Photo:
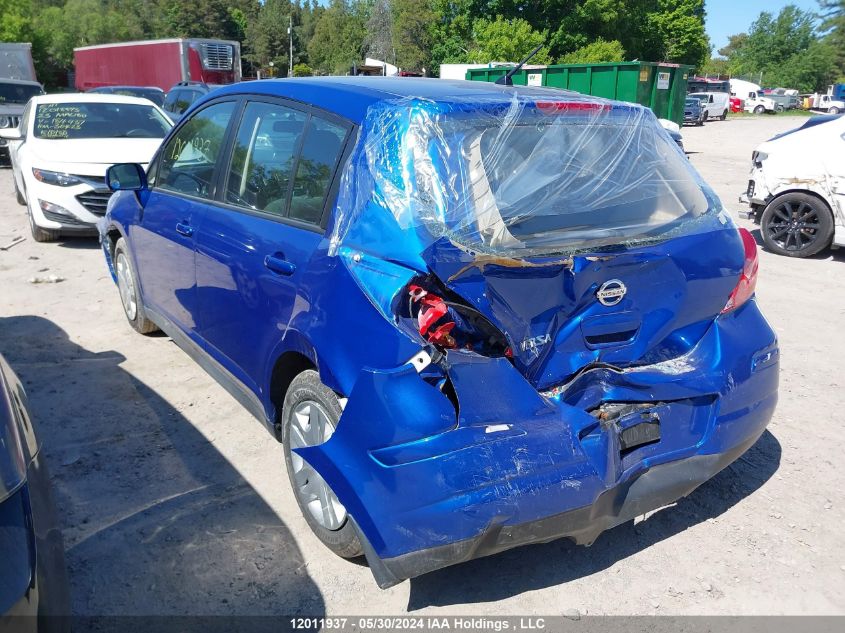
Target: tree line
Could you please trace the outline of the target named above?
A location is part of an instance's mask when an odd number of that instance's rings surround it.
[[[288,22],[293,20],[293,74],[344,74],[370,56],[411,71],[435,76],[441,63],[485,63],[491,61],[516,61],[540,45],[535,63],[587,63],[632,60],[676,62],[715,72],[771,74],[780,83],[804,87],[822,82],[842,71],[845,0],[821,0],[822,17],[788,6],[776,17],[764,12],[746,33],[733,36],[728,47],[719,51],[725,59],[712,59],[705,29],[705,0],[326,0],[321,4],[314,0],[28,0],[0,0],[0,41],[31,41],[39,78],[49,85],[64,85],[68,71],[73,69],[73,47],[111,42],[172,37],[207,37],[240,41],[246,75],[264,74],[287,75],[289,60]]]
[[[845,0],[820,0],[818,12],[802,10],[793,5],[787,5],[776,15],[763,11],[746,32],[730,36],[728,45],[718,50],[719,57],[708,60],[702,69],[706,73],[749,78],[771,87],[795,88],[802,92],[821,90],[834,81],[845,81]]]

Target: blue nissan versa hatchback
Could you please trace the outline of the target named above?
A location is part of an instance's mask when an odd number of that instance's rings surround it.
[[[550,89],[425,79],[338,77],[252,82],[223,87],[195,103],[167,138],[146,173],[131,163],[110,168],[108,179],[116,194],[101,225],[102,243],[128,319],[142,334],[161,327],[272,431],[284,446],[287,471],[302,513],[318,538],[344,558],[365,554],[380,587],[442,567],[524,544],[565,537],[590,545],[602,531],[685,496],[741,455],[763,432],[777,403],[778,361],[777,339],[753,299],[758,263],[754,239],[736,226],[648,109]]]

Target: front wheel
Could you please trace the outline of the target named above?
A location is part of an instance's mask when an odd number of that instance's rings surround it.
[[[327,483],[315,469],[296,453],[294,449],[316,446],[328,441],[334,432],[341,414],[341,408],[337,395],[320,381],[319,374],[313,370],[306,370],[295,377],[288,389],[284,402],[282,414],[282,440],[287,470],[296,500],[305,519],[312,531],[322,543],[336,554],[344,558],[355,558],[362,555],[362,547],[347,512]]]
[[[837,107],[832,107],[829,109],[829,113],[832,114],[838,114],[840,113],[840,109]]]
[[[18,187],[13,173],[12,178],[17,202],[21,205],[26,205],[27,203],[26,198],[23,194]]]
[[[754,108],[753,112],[758,115],[761,114],[765,113],[766,110],[764,106],[760,105],[759,105]]]
[[[119,238],[116,244],[114,252],[114,266],[120,298],[126,318],[133,329],[142,334],[148,334],[154,332],[159,329],[154,322],[148,319],[138,290],[139,286],[135,272],[128,254],[128,250],[124,238]]]
[[[762,238],[767,248],[777,254],[800,258],[815,255],[830,245],[834,230],[832,213],[829,208],[822,200],[811,195],[800,193],[788,193],[774,200],[765,208],[760,221]]]
[[[56,230],[45,229],[36,225],[31,209],[28,208],[27,211],[31,235],[36,242],[49,242],[57,240],[60,236],[60,232]]]

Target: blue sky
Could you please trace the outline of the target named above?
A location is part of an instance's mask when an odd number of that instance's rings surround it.
[[[776,14],[786,5],[793,4],[804,10],[818,11],[818,2],[814,0],[706,0],[706,30],[710,37],[714,55],[728,43],[728,36],[747,31],[751,24],[763,10]]]

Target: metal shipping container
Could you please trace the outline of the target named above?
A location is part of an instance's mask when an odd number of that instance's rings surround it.
[[[31,52],[31,43],[0,43],[0,78],[32,81],[36,81],[36,75]]]
[[[523,69],[512,75],[514,85],[528,85],[554,87],[605,98],[637,103],[650,107],[658,118],[665,118],[682,125],[687,83],[693,66],[651,62],[618,62],[593,64],[562,64]],[[494,82],[509,71],[509,67],[468,69],[466,73],[466,80]]]

